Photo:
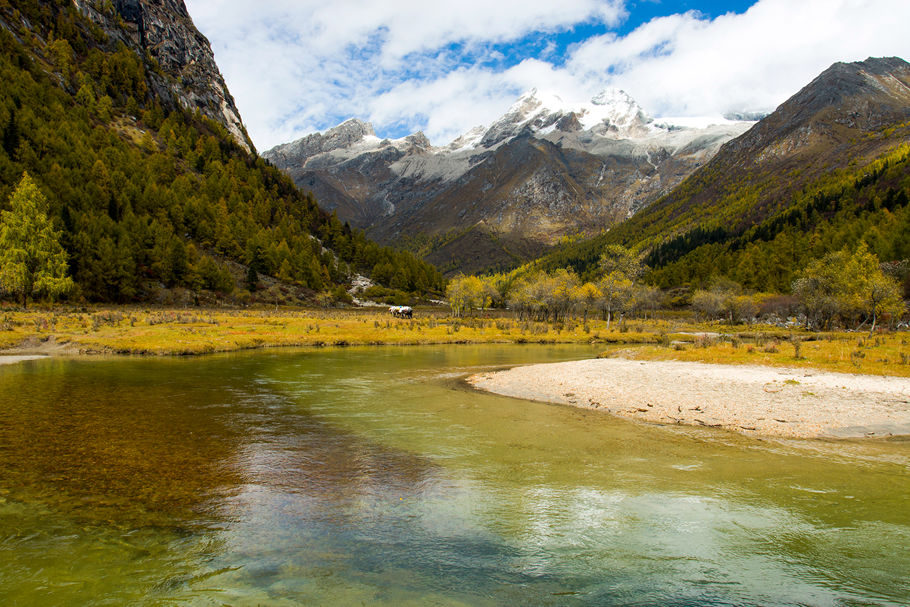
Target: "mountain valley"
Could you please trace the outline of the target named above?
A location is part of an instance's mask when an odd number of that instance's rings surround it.
[[[476,271],[510,267],[536,257],[564,237],[598,233],[622,221],[671,190],[718,151],[721,145],[748,129],[754,123],[717,118],[695,126],[681,126],[670,121],[653,119],[622,90],[606,90],[586,103],[567,103],[558,96],[533,90],[520,97],[503,116],[488,127],[477,127],[443,147],[434,147],[421,132],[396,140],[379,140],[371,125],[354,118],[332,129],[262,152],[262,156],[289,174],[301,188],[312,191],[322,206],[381,241],[410,247],[445,271]]]

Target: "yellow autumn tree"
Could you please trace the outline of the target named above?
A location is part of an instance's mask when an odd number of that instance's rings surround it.
[[[56,231],[47,215],[48,201],[26,172],[10,198],[10,210],[0,213],[0,289],[17,297],[23,306],[27,306],[30,297],[44,295],[52,298],[66,293],[74,286],[67,274],[67,255],[60,242],[60,233]]]

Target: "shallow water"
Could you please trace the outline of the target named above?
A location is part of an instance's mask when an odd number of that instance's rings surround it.
[[[446,605],[902,605],[910,602],[910,441],[877,443],[759,440],[712,429],[644,425],[594,412],[470,392],[459,380],[464,374],[502,365],[590,357],[596,349],[574,346],[448,346],[255,352],[193,359],[40,360],[0,368],[0,598],[3,605],[261,605],[331,604]]]

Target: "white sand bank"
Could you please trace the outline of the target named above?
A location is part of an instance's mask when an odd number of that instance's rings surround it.
[[[0,355],[0,365],[16,364],[23,361],[30,360],[46,358],[46,356],[42,355]]]
[[[612,414],[660,423],[702,425],[732,429],[746,434],[791,437],[880,437],[910,434],[910,378],[885,377],[843,374],[800,369],[692,363],[688,362],[598,359],[520,367],[503,371],[473,375],[467,379],[476,388],[507,396],[601,410]]]

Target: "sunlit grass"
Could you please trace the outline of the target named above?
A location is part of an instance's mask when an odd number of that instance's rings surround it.
[[[155,310],[132,308],[99,308],[75,311],[66,309],[0,312],[0,348],[47,349],[49,343],[77,352],[166,355],[171,354],[198,354],[264,347],[348,345],[392,345],[470,343],[632,343],[658,340],[655,333],[606,328],[606,322],[572,319],[558,323],[535,322],[508,318],[451,318],[446,311],[438,309],[419,310],[415,319],[391,318],[385,310]]]
[[[415,319],[392,319],[384,309],[262,309],[258,310],[156,309],[133,307],[91,307],[75,309],[0,310],[0,350],[25,352],[34,351],[93,354],[190,355],[269,347],[302,346],[451,344],[456,343],[583,343],[635,346],[626,352],[638,358],[816,368],[852,373],[910,376],[910,333],[886,333],[873,336],[856,333],[815,334],[765,325],[739,326],[695,322],[690,318],[675,315],[668,318],[607,323],[599,318],[571,318],[559,323],[530,321],[499,312],[454,320],[444,308],[417,309]]]
[[[654,360],[672,360],[732,364],[744,364],[817,369],[840,372],[910,377],[910,332],[873,334],[856,333],[830,333],[822,335],[795,334],[791,337],[742,334],[729,335],[719,339],[692,338],[684,342],[675,340],[661,345],[645,345],[627,354],[636,358]]]

